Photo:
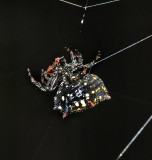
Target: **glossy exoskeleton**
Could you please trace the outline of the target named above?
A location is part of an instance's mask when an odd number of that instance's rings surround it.
[[[70,53],[71,59],[71,63],[67,63],[65,58],[64,57],[56,58],[52,65],[48,67],[47,71],[42,70],[41,77],[41,83],[37,81],[33,78],[29,69],[28,67],[27,71],[28,69],[28,75],[30,78],[32,83],[36,85],[37,87],[43,91],[51,91],[59,87],[55,97],[54,98],[54,110],[58,110],[62,112],[63,114],[63,118],[64,118],[69,114],[73,112],[79,112],[93,107],[102,101],[111,99],[105,86],[103,82],[97,75],[91,74],[90,75],[90,70],[93,65],[97,62],[100,57],[100,52],[96,57],[96,58],[93,62],[84,65],[83,62],[82,56],[77,50],[74,52],[69,49],[66,50]]]

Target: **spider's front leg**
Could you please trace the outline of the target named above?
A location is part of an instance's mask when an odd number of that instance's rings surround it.
[[[101,52],[99,50],[98,53],[95,59],[96,60],[93,60],[90,64],[93,66],[101,57]]]
[[[41,90],[45,92],[48,90],[50,89],[44,86],[39,82],[35,80],[31,74],[29,67],[28,69],[27,67],[28,75],[30,78],[32,83],[35,85]],[[42,82],[42,79],[41,80]]]
[[[92,67],[100,58],[101,56],[101,54],[99,50],[98,53],[95,59],[95,61],[94,59],[91,63],[84,65],[84,68],[83,73],[86,73],[88,69],[90,74],[90,72]]]
[[[70,55],[72,63],[76,63],[76,56],[74,52],[68,48],[65,49],[70,53]]]
[[[80,52],[76,49],[75,48],[75,52],[74,52],[68,48],[65,49],[70,53],[72,63],[77,64],[82,64],[83,62],[82,56]]]
[[[46,85],[46,82],[44,80],[45,76],[44,78],[45,73],[43,69],[42,68],[41,77],[41,83],[45,85]]]
[[[89,65],[88,63],[87,68],[91,68],[96,62],[99,62],[97,61],[101,58],[101,54],[99,50],[98,53],[95,59],[96,60],[93,60]]]

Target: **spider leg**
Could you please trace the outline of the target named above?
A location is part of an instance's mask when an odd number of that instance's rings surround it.
[[[65,49],[70,53],[72,63],[75,64],[82,64],[83,62],[82,56],[80,52],[76,49],[75,48],[75,52],[74,52],[68,48]]]
[[[98,53],[95,59],[96,60],[94,60],[90,63],[92,67],[101,57],[101,54],[99,50]]]
[[[65,104],[66,106],[64,111],[63,112],[62,118],[64,119],[65,118],[69,115],[70,111],[70,108],[68,104],[68,99],[66,97]]]
[[[83,60],[82,55],[77,49],[75,49],[76,55],[77,63],[82,64],[83,64]]]
[[[101,52],[99,50],[98,53],[96,57],[96,61],[98,61],[101,57]]]
[[[70,53],[70,55],[72,63],[76,63],[76,56],[74,52],[68,48],[65,49]]]
[[[42,68],[41,77],[41,83],[44,84],[45,84],[44,79],[44,70]]]
[[[101,54],[99,50],[98,53],[95,59],[96,60],[94,60],[90,63],[85,65],[85,67],[84,71],[86,72],[87,69],[89,69],[89,74],[93,65],[94,66],[95,63],[98,62],[99,58],[100,60]]]
[[[28,69],[27,67],[28,75],[30,77],[31,81],[35,86],[36,84],[36,88],[37,87],[41,90],[45,92],[46,92],[49,88],[44,87],[41,83],[35,80],[31,74],[29,67]]]

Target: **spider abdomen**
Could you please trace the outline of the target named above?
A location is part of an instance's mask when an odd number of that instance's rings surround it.
[[[54,97],[54,101],[55,107],[53,108],[59,110],[65,114],[71,113],[74,112],[79,112],[86,109],[91,108],[98,104],[101,101],[107,100],[111,98],[108,94],[108,92],[103,82],[97,75],[91,74],[86,74],[85,76],[71,83],[62,83],[59,88],[57,92],[55,99]]]

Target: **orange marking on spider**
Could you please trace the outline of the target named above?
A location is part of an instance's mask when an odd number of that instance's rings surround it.
[[[96,105],[91,101],[89,101],[92,106],[94,107]]]
[[[58,57],[55,59],[55,63],[58,64],[60,62],[60,58]]]
[[[31,78],[31,81],[34,82],[35,82],[34,78]]]

